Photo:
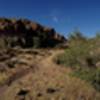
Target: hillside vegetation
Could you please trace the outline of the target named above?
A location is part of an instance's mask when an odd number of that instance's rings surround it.
[[[65,65],[63,66],[68,67],[72,69],[72,73],[71,76],[76,77],[77,77],[90,83],[96,90],[100,91],[100,37],[99,33],[96,37],[91,38],[87,38],[83,36],[80,32],[75,32],[69,35],[69,48],[65,49],[65,52],[63,54],[59,55],[55,58],[56,63],[61,65]]]
[[[83,36],[79,33],[75,34],[71,34],[69,38],[69,42],[64,36],[58,34],[54,29],[45,27],[39,24],[30,21],[25,19],[11,19],[1,18],[0,21],[0,100],[100,100],[100,66],[100,50],[99,46],[100,38],[98,35],[96,38],[88,39]]]

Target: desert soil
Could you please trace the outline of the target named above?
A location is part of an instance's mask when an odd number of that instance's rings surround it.
[[[90,85],[85,82],[81,80],[70,76],[71,70],[70,68],[66,68],[63,66],[57,65],[54,61],[53,59],[59,54],[63,53],[65,51],[63,50],[50,50],[52,49],[44,50],[30,50],[26,49],[28,50],[12,50],[12,51],[14,54],[15,55],[3,61],[4,63],[9,62],[15,62],[13,66],[15,67],[8,68],[6,71],[7,79],[8,80],[5,80],[3,84],[0,85],[0,100],[100,100],[100,94],[95,91]],[[8,55],[11,55],[9,52]]]

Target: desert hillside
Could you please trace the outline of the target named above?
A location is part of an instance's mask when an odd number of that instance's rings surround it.
[[[0,100],[100,100],[100,43],[100,38],[99,34],[97,37],[92,38],[88,38],[84,37],[81,33],[77,32],[73,34],[69,35],[71,36],[67,39],[63,36],[57,33],[54,29],[45,27],[37,23],[32,22],[26,19],[14,19],[0,18]]]

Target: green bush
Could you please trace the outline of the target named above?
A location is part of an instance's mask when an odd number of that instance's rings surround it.
[[[71,76],[76,77],[77,77],[90,83],[96,90],[100,91],[100,69],[80,69],[82,70],[77,70],[70,74]]]
[[[100,38],[94,37],[96,38],[93,38],[85,40],[81,39],[83,40],[79,39],[81,40],[78,39],[74,40],[70,40],[69,48],[67,48],[63,54],[59,55],[55,58],[55,60],[57,64],[61,64],[65,66],[65,67],[69,67],[73,70],[72,71],[71,75],[75,77],[77,77],[90,83],[96,90],[100,91],[100,68],[99,68],[100,66],[96,66],[98,65],[96,64],[100,62]]]
[[[69,40],[86,40],[86,38],[79,30],[75,30],[68,35]]]
[[[88,44],[87,42],[82,43],[84,42],[75,43],[75,41],[73,45],[72,43],[71,46],[67,49],[66,49],[64,54],[63,55],[59,55],[57,60],[58,60],[60,64],[64,64],[66,66],[74,67],[74,68],[78,66],[82,67],[87,66],[88,67],[89,66],[90,67],[95,66],[96,61],[95,63],[93,59],[94,55],[94,51],[92,56],[91,52],[91,48]]]
[[[91,83],[94,87],[96,90],[100,91],[100,69],[98,70],[96,70],[95,73],[92,78]]]
[[[0,38],[0,49],[5,49],[14,47],[19,46],[23,46],[21,45],[23,44],[24,46],[24,42],[22,40],[22,38],[19,42],[19,38],[17,37],[9,37],[3,36],[1,37]],[[23,42],[23,43],[20,43],[22,42]]]
[[[5,36],[1,36],[0,39],[0,49],[6,49],[8,46],[7,40]]]
[[[96,63],[100,61],[100,55],[99,46],[100,48],[99,43],[99,41],[95,41],[90,39],[88,40],[83,40],[85,41],[81,40],[72,40],[68,43],[70,44],[69,48],[66,49],[64,54],[60,55],[57,56],[56,61],[57,63],[62,64],[65,66],[68,66],[76,68],[77,67],[82,67],[80,68],[84,67],[82,68],[87,67],[96,67]]]

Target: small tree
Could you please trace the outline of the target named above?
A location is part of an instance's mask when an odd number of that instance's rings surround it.
[[[100,38],[100,32],[97,32],[96,34],[96,38]]]
[[[84,36],[83,35],[79,30],[74,30],[76,31],[71,32],[68,37],[70,41],[71,40],[86,40],[86,37]]]

